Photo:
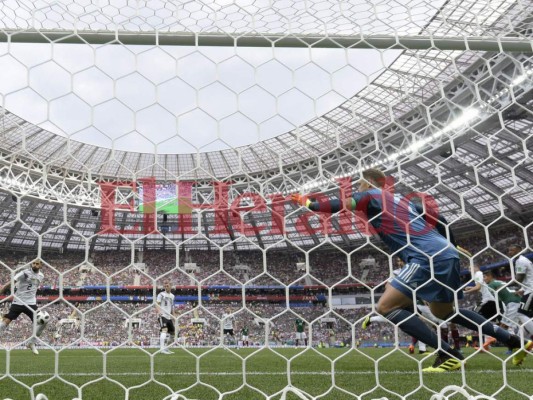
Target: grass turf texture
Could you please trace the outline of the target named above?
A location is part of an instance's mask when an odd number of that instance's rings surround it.
[[[111,349],[104,354],[96,350],[63,350],[56,354],[50,350],[42,350],[39,356],[32,355],[29,350],[15,350],[7,355],[5,351],[0,352],[1,374],[5,376],[0,380],[0,399],[26,400],[31,398],[30,391],[19,383],[33,386],[34,394],[43,393],[51,400],[71,399],[80,395],[72,384],[82,387],[83,400],[126,399],[126,392],[119,384],[129,388],[128,400],[161,399],[172,394],[163,384],[175,390],[189,389],[181,394],[193,399],[253,400],[266,398],[253,387],[271,396],[289,384],[288,375],[293,386],[321,399],[354,399],[353,393],[365,400],[386,397],[390,400],[399,398],[428,400],[433,393],[429,390],[439,391],[447,385],[464,385],[461,371],[438,374],[424,374],[422,379],[427,388],[422,387],[417,360],[423,360],[423,366],[429,366],[435,360],[433,355],[407,355],[406,350],[376,349],[298,349],[285,348],[272,350],[266,349],[195,349],[187,350],[173,349],[174,355],[156,355],[152,358],[144,351],[137,349]],[[494,397],[509,400],[530,398],[513,390],[533,395],[533,386],[530,381],[533,370],[533,357],[527,357],[522,367],[514,367],[502,348],[495,348],[491,354],[477,354],[468,360],[464,379],[472,395],[474,391],[490,396],[504,386],[503,372],[506,367],[509,385]],[[249,387],[243,387],[243,365],[246,369],[246,381]],[[55,365],[63,381],[54,377]],[[151,362],[153,364],[154,380],[150,381]],[[12,378],[6,375],[6,365],[9,365]],[[288,394],[287,399],[298,399],[296,395]],[[473,353],[465,348],[465,356]],[[101,379],[106,370],[108,379]],[[464,399],[458,395],[451,399]]]

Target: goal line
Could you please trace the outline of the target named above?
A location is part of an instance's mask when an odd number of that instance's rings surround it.
[[[213,372],[207,371],[205,372],[154,372],[153,376],[195,376],[199,375],[208,376],[242,376],[243,372]],[[291,371],[290,374],[297,376],[331,376],[331,371]],[[358,376],[375,376],[376,372],[372,370],[367,371],[335,371],[335,375]],[[115,377],[124,376],[151,376],[151,372],[122,372],[112,373],[105,373],[105,376]],[[287,372],[256,372],[246,371],[246,376],[287,376]],[[413,370],[411,371],[379,371],[379,375],[419,375],[419,371]],[[102,376],[102,373],[92,372],[65,373],[61,372],[61,376],[82,377]],[[11,373],[10,375],[17,377],[41,377],[54,375],[49,373]],[[476,370],[468,371],[468,374],[482,375],[494,373],[500,371],[493,369],[486,369],[482,370]],[[507,371],[510,372],[529,373],[533,372],[533,368],[526,368],[515,371]]]

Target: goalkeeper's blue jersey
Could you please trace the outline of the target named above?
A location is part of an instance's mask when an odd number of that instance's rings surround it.
[[[367,191],[352,194],[356,204],[355,210],[359,216],[368,221],[368,233],[378,234],[385,244],[406,263],[415,261],[426,265],[433,256],[433,261],[439,261],[459,258],[458,252],[445,236],[441,235],[433,225],[427,222],[423,215],[419,214],[409,199],[377,188],[373,188]],[[311,203],[310,210],[336,212],[342,208],[339,200],[330,200],[329,202]]]

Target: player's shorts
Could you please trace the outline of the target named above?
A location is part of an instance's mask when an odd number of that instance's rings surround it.
[[[442,302],[449,303],[454,301],[454,295],[461,285],[460,278],[460,264],[459,259],[450,259],[433,263],[434,278],[431,277],[431,268],[429,264],[421,264],[414,262],[406,263],[397,276],[393,278],[390,284],[409,298],[413,298],[413,293],[415,293],[415,297],[426,301],[430,303],[435,302]],[[457,291],[457,298],[461,299],[463,296],[461,291]]]
[[[234,329],[232,328],[230,329],[223,329],[223,334],[226,335],[234,336]]]
[[[520,325],[520,322],[518,320],[518,312],[520,307],[520,303],[509,303],[505,305],[505,311],[501,322],[508,326],[513,326]]]
[[[495,301],[488,301],[484,303],[482,303],[477,305],[474,311],[480,314],[486,318],[486,319],[497,322],[500,320],[499,315],[497,307]]]
[[[34,312],[36,312],[38,308],[37,305],[24,305],[12,304],[9,309],[8,313],[3,316],[11,321],[13,321],[17,319],[20,315],[21,314],[25,314],[29,317],[32,322],[34,317]]]
[[[176,332],[175,331],[174,321],[171,319],[166,318],[162,316],[159,316],[160,331],[161,331],[165,328],[167,329],[168,333],[172,334]]]
[[[243,341],[248,341],[248,336],[243,335],[242,338]]]
[[[529,294],[522,296],[520,306],[518,313],[523,314],[530,318],[533,318],[533,293],[529,293]]]
[[[305,332],[296,332],[296,339],[299,340],[303,340],[301,339],[305,340],[307,337]]]

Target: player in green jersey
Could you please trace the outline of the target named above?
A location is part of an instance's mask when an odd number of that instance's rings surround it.
[[[305,331],[305,323],[302,319],[298,318],[295,320],[296,334],[296,346],[299,346],[299,341],[303,339],[306,347],[308,343],[307,337]]]
[[[243,326],[241,330],[241,339],[244,347],[245,346],[249,346],[249,330],[247,326]]]
[[[510,292],[505,286],[507,285],[503,282],[495,279],[492,271],[488,270],[483,273],[484,282],[493,293],[498,302],[504,303],[505,311],[500,326],[505,329],[507,329],[512,326],[521,326],[521,323],[518,311],[520,307],[521,297],[517,294]],[[525,337],[530,337],[533,333],[533,321],[530,320],[522,326],[526,333]]]

